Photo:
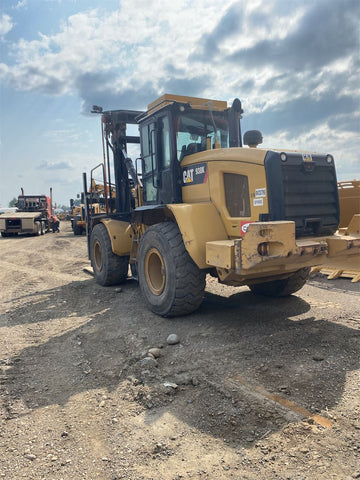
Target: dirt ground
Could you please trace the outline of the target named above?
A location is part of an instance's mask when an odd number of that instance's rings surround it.
[[[221,286],[209,277],[204,302],[199,311],[189,316],[170,319],[159,318],[145,308],[137,283],[130,279],[121,287],[101,287],[82,269],[88,265],[85,237],[74,237],[68,222],[61,222],[61,233],[38,237],[0,238],[0,477],[5,479],[50,480],[139,480],[222,479],[343,480],[360,478],[360,359],[359,350],[360,336],[359,285],[344,279],[330,281],[317,273],[298,294],[282,299],[258,298],[245,287],[237,289]],[[181,342],[167,345],[168,334],[177,334]],[[155,358],[146,357],[150,348],[157,348]]]

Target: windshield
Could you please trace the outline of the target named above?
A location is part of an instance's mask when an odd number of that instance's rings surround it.
[[[223,112],[213,112],[197,110],[193,110],[185,113],[179,113],[175,120],[175,125],[177,149],[177,157],[179,161],[186,155],[215,148],[215,143],[219,144],[221,148],[229,148],[229,126],[227,113]]]

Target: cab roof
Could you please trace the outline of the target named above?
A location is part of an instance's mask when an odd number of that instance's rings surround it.
[[[146,114],[147,116],[164,107],[164,106],[176,103],[188,104],[194,109],[205,110],[222,111],[226,110],[228,106],[226,101],[222,101],[203,98],[185,96],[170,94],[164,94],[156,100],[149,104]]]

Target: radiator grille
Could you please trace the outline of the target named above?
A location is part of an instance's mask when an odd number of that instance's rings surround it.
[[[313,162],[309,170],[304,168],[304,163],[300,155],[289,155],[287,162],[281,162],[278,154],[272,153],[266,161],[267,178],[269,191],[270,211],[272,220],[287,220],[296,222],[296,236],[317,235],[327,235],[336,232],[339,220],[339,207],[336,175],[334,165],[326,163],[326,156],[313,156]]]

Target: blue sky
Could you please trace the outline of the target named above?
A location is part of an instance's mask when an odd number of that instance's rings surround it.
[[[66,204],[82,190],[82,171],[88,171],[102,160],[100,120],[89,113],[93,103],[108,109],[144,110],[149,103],[164,93],[198,96],[230,101],[239,96],[244,108],[243,129],[260,129],[263,134],[265,148],[298,149],[331,153],[335,156],[339,181],[360,178],[359,41],[360,1],[356,0],[192,0],[104,0],[100,2],[89,0],[0,0],[0,100],[1,104],[0,135],[0,205],[4,206],[24,188],[26,193],[47,193],[51,185],[56,203]]]

